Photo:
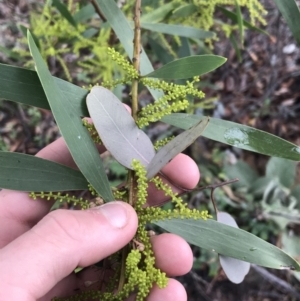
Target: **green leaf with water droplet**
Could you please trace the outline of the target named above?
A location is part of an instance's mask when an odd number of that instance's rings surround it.
[[[191,56],[178,59],[168,63],[156,70],[143,76],[145,77],[149,77],[167,79],[184,79],[191,78],[195,76],[199,76],[212,71],[219,67],[226,62],[226,58],[220,56],[212,55],[194,55],[196,56]]]
[[[217,253],[244,261],[263,266],[278,269],[287,268],[300,271],[300,266],[298,262],[277,247],[259,238],[252,234],[240,229],[225,225],[213,220],[175,219],[159,221],[154,223],[167,231],[178,235],[182,237],[188,242],[194,245],[210,250],[215,250]],[[254,252],[253,248],[257,248]]]
[[[152,143],[150,139],[142,130],[138,128],[133,118],[118,98],[109,90],[103,87],[95,86],[91,90],[87,97],[87,106],[96,129],[103,143],[107,149],[118,162],[128,168],[132,170],[132,160],[137,159],[146,167],[155,155],[155,151]]]
[[[248,126],[228,121],[215,118],[210,118],[210,121],[202,135],[207,138],[243,149],[259,153],[270,156],[285,158],[295,161],[300,161],[300,147],[281,138],[271,134]],[[176,126],[183,129],[187,129],[207,117],[180,113],[174,113],[167,116],[163,117],[162,121],[169,124]]]
[[[209,122],[209,118],[207,118],[195,125],[191,128],[183,132],[173,139],[167,144],[161,148],[159,150],[153,158],[149,164],[147,168],[147,178],[150,179],[156,175],[160,170],[163,167],[172,159],[178,154],[184,150],[196,140],[202,133],[206,127]]]

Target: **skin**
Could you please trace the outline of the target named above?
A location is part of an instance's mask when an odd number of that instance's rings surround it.
[[[1,190],[0,195],[0,277],[1,281],[0,300],[21,301],[50,300],[55,296],[69,296],[74,294],[74,290],[84,288],[86,281],[93,281],[97,275],[97,269],[90,267],[74,275],[73,270],[78,266],[87,267],[105,258],[125,246],[133,237],[137,228],[137,217],[133,208],[124,202],[112,202],[92,210],[81,211],[57,210],[49,213],[52,203],[44,201],[35,201],[29,198],[27,193],[7,190]],[[152,243],[156,258],[156,265],[171,277],[185,274],[191,269],[193,256],[188,244],[181,238],[173,234],[163,234],[151,238]],[[179,154],[163,169],[163,173],[174,183],[178,186],[187,189],[192,189],[198,183],[200,176],[197,166],[193,160],[185,155]],[[174,279],[170,279],[167,287],[163,289],[153,286],[147,301],[187,301],[187,295],[182,285]],[[39,152],[37,156],[76,168],[75,164],[62,137]],[[164,196],[151,187],[149,191],[148,205],[157,205],[164,200]],[[106,151],[100,147],[98,152]]]

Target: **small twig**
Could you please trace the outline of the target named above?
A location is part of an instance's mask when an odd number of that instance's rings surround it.
[[[160,176],[161,176],[167,180],[175,187],[181,190],[183,192],[178,193],[179,196],[181,196],[187,193],[195,191],[201,191],[207,189],[211,189],[211,197],[216,213],[218,212],[216,206],[215,201],[214,203],[213,193],[215,189],[221,187],[225,185],[231,184],[236,182],[240,180],[237,178],[219,183],[206,186],[192,189],[186,189],[176,184],[172,181],[164,174],[160,172]],[[170,198],[157,205],[155,206],[161,206],[166,203],[170,201]]]
[[[238,180],[240,179],[236,178],[231,180],[230,180],[219,183],[206,186],[198,188],[192,189],[195,191],[201,191],[205,189],[209,189],[209,188],[214,190],[214,189],[230,184],[240,181]]]
[[[134,37],[133,44],[134,42],[133,53],[133,60],[132,58],[134,68],[135,68],[139,74],[140,62],[140,52],[141,46],[140,27],[141,5],[141,0],[136,0],[135,6],[134,17]],[[132,88],[131,92],[132,98],[132,107],[131,105],[133,119],[137,121],[138,103],[138,84],[139,82],[137,78],[132,81]],[[134,171],[129,171],[129,204],[134,206],[136,197],[136,180]]]
[[[140,26],[141,4],[141,0],[136,0],[135,10],[134,15],[134,39],[133,41],[134,45],[133,58],[132,60],[134,68],[136,69],[139,74],[140,72],[140,63],[141,41],[141,31]],[[138,101],[138,79],[136,79],[132,81],[132,115],[135,121],[136,119],[137,121]]]
[[[129,246],[127,245],[122,249],[121,262],[121,268],[119,281],[118,286],[117,292],[121,291],[122,290],[125,283],[125,274],[126,264],[126,260],[129,250]]]
[[[262,267],[255,265],[252,264],[251,267],[259,274],[271,284],[278,289],[281,290],[285,291],[285,292],[290,294],[298,299],[300,299],[300,293],[288,283],[282,279],[279,278]]]
[[[134,19],[135,28],[134,29],[134,41],[133,39],[134,46],[133,57],[132,61],[134,67],[139,74],[140,62],[140,50],[141,48],[140,29],[141,1],[142,0],[136,0],[135,6]],[[129,204],[134,207],[136,200],[136,190],[137,184],[135,172],[131,170],[128,173],[129,198],[128,201]],[[135,121],[137,120],[138,104],[138,79],[134,79],[132,82],[132,88],[131,92],[132,96],[132,103],[131,107],[132,111],[132,115]],[[124,284],[125,272],[125,262],[128,252],[126,247],[126,253],[124,253],[124,247],[122,254],[122,267],[124,267],[121,272],[118,290],[122,288]],[[133,241],[138,248],[137,242]]]
[[[145,247],[143,243],[140,242],[136,239],[131,240],[133,241],[134,245],[134,249],[136,249],[142,252],[143,250],[144,252]]]
[[[237,177],[236,179],[234,179],[217,184],[211,185],[204,187],[205,188],[211,188],[211,200],[213,204],[213,205],[216,215],[218,214],[218,211],[215,200],[214,199],[214,192],[216,188],[221,187],[225,185],[227,185],[238,181]],[[202,188],[201,189],[202,191]]]
[[[95,10],[99,16],[102,20],[102,21],[106,22],[107,20],[106,18],[100,9],[100,8],[96,0],[91,0],[91,4],[92,4]]]
[[[218,211],[215,200],[214,199],[213,193],[214,193],[215,188],[211,189],[211,201],[212,201],[216,216],[218,213]]]

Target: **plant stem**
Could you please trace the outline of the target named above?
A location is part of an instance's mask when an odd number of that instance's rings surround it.
[[[133,41],[134,45],[133,58],[132,60],[134,68],[140,73],[140,59],[141,43],[140,26],[141,4],[141,0],[136,0],[135,6],[134,17],[134,39]],[[138,84],[139,82],[137,78],[132,81],[132,88],[131,92],[132,98],[132,115],[135,121],[137,119],[138,103]],[[135,191],[136,183],[134,172],[130,170],[129,175],[129,204],[134,206],[136,197]]]
[[[126,259],[129,252],[129,245],[127,245],[122,249],[121,266],[120,277],[117,292],[120,292],[122,289],[125,283],[125,277]]]
[[[134,15],[134,41],[133,39],[134,46],[133,57],[132,62],[133,60],[133,65],[138,72],[139,74],[140,72],[140,63],[141,41],[140,26],[141,4],[141,0],[136,0]],[[132,115],[135,121],[136,119],[137,121],[138,101],[138,79],[134,79],[132,83]]]
[[[134,45],[133,58],[132,60],[134,68],[137,70],[138,74],[140,73],[139,68],[140,70],[140,53],[141,49],[140,26],[141,4],[141,0],[136,0],[134,15],[134,22],[135,26],[134,31],[134,39],[133,41]],[[128,173],[129,198],[128,201],[129,204],[134,207],[136,200],[136,184],[137,186],[135,172],[131,170]],[[138,84],[139,82],[137,78],[132,81],[132,88],[131,92],[132,98],[132,115],[135,121],[137,120],[138,102]],[[125,279],[125,264],[126,258],[129,252],[129,245],[128,245],[122,249],[122,259],[120,277],[119,281],[118,290],[119,292],[123,288]]]

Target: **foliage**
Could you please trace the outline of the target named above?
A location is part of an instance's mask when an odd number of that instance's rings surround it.
[[[114,73],[114,66],[107,51],[111,30],[109,27],[102,26],[100,31],[93,28],[99,26],[99,24],[80,23],[76,23],[76,27],[67,20],[56,8],[52,6],[51,1],[47,1],[41,11],[33,12],[30,15],[30,23],[35,39],[38,41],[39,49],[44,59],[49,60],[54,60],[58,62],[64,71],[64,76],[71,82],[75,77],[88,78],[88,83],[100,80],[111,80]],[[26,59],[25,67],[33,68],[34,64],[29,51],[23,50],[24,46],[14,50]],[[79,4],[73,4],[73,0],[68,0],[68,9],[74,14],[78,13],[79,9]],[[77,74],[72,74],[67,60],[76,62],[78,69]],[[25,36],[22,42],[27,45],[27,40]]]
[[[91,31],[95,12],[90,6],[79,8],[70,0],[67,9],[60,0],[45,3],[41,14],[32,16],[33,35],[28,31],[27,37],[36,72],[2,65],[0,75],[0,97],[51,110],[79,171],[45,160],[21,154],[1,152],[0,187],[30,191],[30,197],[71,203],[84,209],[118,198],[132,205],[138,214],[139,222],[137,233],[129,245],[115,255],[120,264],[116,266],[115,273],[105,291],[90,291],[62,300],[84,300],[89,299],[122,300],[136,290],[138,301],[145,300],[153,284],[163,287],[167,285],[167,276],[155,267],[155,259],[145,225],[154,223],[171,232],[177,233],[193,244],[217,251],[221,256],[225,272],[230,273],[230,278],[242,281],[249,266],[245,261],[277,269],[286,268],[300,271],[299,263],[276,247],[257,237],[232,225],[232,219],[213,221],[207,210],[191,209],[164,181],[166,177],[161,170],[165,164],[189,145],[201,135],[244,149],[298,161],[300,157],[299,147],[270,134],[248,127],[217,119],[175,112],[183,111],[194,105],[190,98],[196,98],[201,102],[205,96],[198,88],[199,76],[216,68],[225,62],[224,58],[211,55],[192,55],[190,40],[194,41],[195,31],[184,27],[185,40],[179,40],[177,36],[168,48],[172,54],[182,41],[187,45],[181,58],[168,63],[154,71],[150,60],[141,44],[151,44],[150,39],[144,41],[139,29],[145,21],[162,22],[169,16],[168,21],[176,23],[183,20],[193,26],[201,25],[203,29],[210,29],[213,23],[213,14],[217,5],[234,5],[238,13],[236,17],[242,37],[243,30],[240,6],[249,8],[252,23],[256,20],[263,22],[262,15],[264,11],[257,0],[247,1],[240,0],[232,1],[193,1],[187,5],[197,6],[197,10],[192,10],[181,1],[160,1],[161,7],[149,10],[150,1],[144,1],[145,8],[148,13],[141,18],[139,14],[139,1],[129,1],[123,11],[136,5],[134,30],[114,0],[98,0],[96,7],[102,21],[96,20],[97,31]],[[283,221],[272,215],[273,209],[283,211],[281,200],[287,201],[289,210],[296,210],[294,194],[299,195],[299,186],[289,192],[290,184],[286,177],[278,175],[277,181],[273,179],[274,170],[270,164],[268,173],[273,177],[267,185],[260,206],[279,224]],[[77,63],[91,79],[86,82],[101,80],[103,85],[88,89],[79,87],[53,77],[50,73],[44,60],[55,57],[70,80],[75,76],[64,62],[67,54],[75,54]],[[128,179],[126,184],[112,188],[95,144],[101,142],[118,162],[128,169]],[[186,130],[171,140],[166,139],[156,145],[161,148],[156,152],[150,138],[139,127],[149,126],[158,120]],[[147,190],[149,182],[164,193],[174,206],[169,210],[147,206]],[[109,90],[119,85],[131,85],[131,116],[116,96]],[[89,189],[94,198],[91,202],[60,193],[61,191]],[[155,101],[141,105],[137,99],[143,84],[153,96]],[[242,182],[255,185],[253,172],[243,172]],[[167,39],[159,32],[156,37],[160,45],[166,46]],[[82,122],[82,117],[89,115],[92,119],[94,127],[86,120]],[[35,166],[33,177],[24,176]],[[292,170],[281,165],[279,169],[288,173]],[[213,191],[221,185],[207,185]],[[251,187],[247,193],[260,194]],[[238,268],[241,264],[245,267],[241,275]],[[163,26],[166,33],[170,28]],[[229,257],[230,267],[226,264]],[[217,209],[212,199],[217,214]]]
[[[254,170],[242,160],[233,165],[226,164],[224,171],[229,178],[233,175],[240,177],[240,183],[234,187],[234,193],[240,196],[242,192],[247,201],[247,211],[251,211],[256,210],[262,213],[260,218],[273,221],[277,226],[275,228],[273,224],[272,230],[276,235],[276,229],[281,231],[287,228],[288,225],[292,223],[298,223],[298,218],[296,217],[300,214],[298,201],[297,200],[299,196],[297,192],[299,189],[299,184],[296,184],[296,164],[292,161],[279,158],[271,158],[268,162],[266,168],[265,176],[258,176],[255,170]],[[256,232],[254,222],[252,231]]]
[[[84,8],[72,0],[68,0],[67,6],[58,1],[46,1],[45,5],[30,13],[30,28],[43,58],[51,64],[59,64],[63,70],[65,76],[70,83],[75,79],[89,83],[94,83],[101,81],[104,86],[106,81],[111,81],[116,73],[115,66],[107,50],[112,44],[119,51],[123,52],[122,48],[113,40],[111,28],[102,20],[92,18],[96,12],[92,7]],[[180,36],[185,35],[179,30],[174,28],[169,32],[167,24],[183,24],[191,27],[186,27],[188,37],[195,39],[204,39],[211,44],[212,35],[193,36],[192,31],[196,28],[207,30],[212,29],[213,25],[220,26],[229,38],[232,31],[238,28],[235,24],[224,23],[214,19],[216,9],[221,6],[228,6],[235,7],[235,0],[216,0],[212,1],[194,0],[189,4],[181,0],[171,2],[167,1],[158,1],[162,8],[156,9],[154,3],[145,3],[143,9],[146,13],[141,20],[155,22],[147,24],[142,22],[142,27],[159,32],[152,37],[176,59],[178,56],[175,49],[183,43],[178,36],[174,36],[175,43],[170,43],[164,33],[170,33],[176,32]],[[248,9],[252,27],[258,22],[264,25],[265,21],[263,16],[266,12],[258,0],[247,1],[243,0],[238,0],[237,4]],[[14,50],[26,60],[24,66],[30,68],[34,66],[30,53],[26,48],[27,42],[25,36],[21,44]],[[135,1],[131,0],[125,3],[124,10],[130,18]],[[166,21],[164,29],[154,28],[156,22]],[[26,28],[20,24],[21,31],[26,35]],[[119,77],[123,75],[122,71],[118,72]],[[144,39],[148,39],[147,34]]]
[[[297,245],[300,237],[292,230],[299,223],[300,209],[299,204],[300,190],[300,186],[297,180],[297,167],[295,162],[279,158],[271,158],[266,165],[265,175],[259,177],[255,170],[243,161],[237,161],[234,165],[226,164],[224,170],[228,177],[233,175],[240,176],[241,181],[233,187],[233,194],[238,198],[243,198],[239,206],[233,209],[229,202],[226,208],[232,211],[240,211],[239,207],[243,208],[241,218],[245,224],[243,227],[264,239],[268,239],[279,236],[284,249],[289,255],[298,256]],[[299,273],[294,274],[299,280]],[[253,220],[249,225],[248,220]]]
[[[238,6],[247,8],[249,12],[250,18],[250,23],[253,25],[258,22],[265,26],[266,22],[263,16],[267,13],[259,1],[255,0],[240,0],[236,1],[230,0],[216,0],[210,1],[199,0],[192,1],[193,7],[191,10],[191,14],[187,16],[187,15],[183,13],[183,16],[180,16],[184,8],[183,2],[177,10],[175,16],[174,21],[178,23],[184,22],[184,24],[188,24],[197,27],[205,29],[211,29],[214,24],[218,24],[225,33],[228,38],[232,31],[238,28],[235,26],[231,26],[222,22],[219,23],[214,20],[213,17],[218,6],[227,6],[229,5],[234,7],[237,3]]]

